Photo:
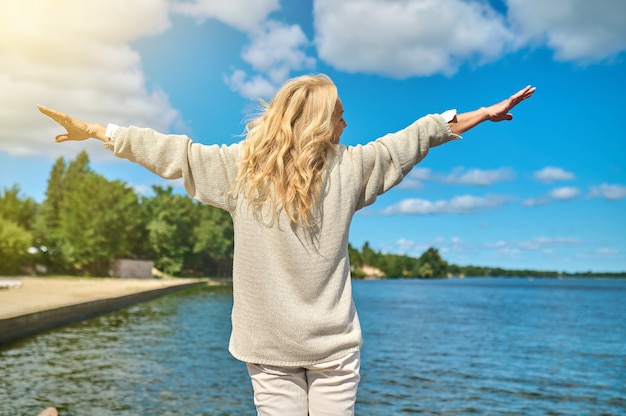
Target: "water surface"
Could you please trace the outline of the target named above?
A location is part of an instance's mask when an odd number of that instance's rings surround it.
[[[362,376],[357,405],[358,415],[394,415],[415,414],[448,415],[626,415],[626,280],[491,279],[433,280],[354,281],[354,294],[365,338],[362,354]],[[255,415],[251,387],[244,364],[233,359],[227,351],[232,301],[231,287],[198,289],[175,294],[35,336],[0,348],[0,415],[35,415],[48,406],[56,406],[61,415]]]

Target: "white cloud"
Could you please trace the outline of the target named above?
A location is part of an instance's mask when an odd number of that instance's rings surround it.
[[[563,237],[551,237],[539,236],[541,237],[536,237],[530,240],[522,241],[518,243],[519,247],[526,250],[540,251],[544,251],[549,250],[554,247],[561,246],[576,246],[581,244],[582,242],[579,238]]]
[[[435,246],[441,253],[448,253],[453,252],[458,254],[467,249],[466,245],[459,237],[452,237],[448,240],[443,237],[437,237],[428,241],[423,241],[417,242],[408,239],[402,238],[396,241],[392,246],[388,247],[388,252],[412,256],[419,256],[428,249]]]
[[[63,131],[58,125],[39,113],[36,106],[42,104],[92,122],[149,126],[161,131],[179,130],[184,128],[180,115],[172,106],[166,93],[157,87],[151,90],[147,88],[139,54],[132,48],[131,42],[141,37],[160,34],[170,26],[169,15],[171,8],[199,19],[212,17],[257,35],[243,55],[260,74],[247,75],[241,71],[235,71],[227,80],[232,89],[247,97],[268,97],[275,91],[276,83],[283,81],[291,70],[311,66],[311,60],[300,51],[309,44],[299,27],[265,22],[269,13],[279,7],[278,0],[265,1],[187,2],[173,5],[166,0],[145,0],[129,2],[125,0],[93,0],[82,2],[59,0],[52,2],[23,0],[1,3],[0,8],[0,123],[3,127],[0,133],[0,150],[19,156],[46,154],[50,156],[69,155],[85,148],[99,157],[111,157],[108,153],[97,151],[98,143],[57,145],[52,138]]]
[[[424,242],[418,242],[420,243],[402,238],[395,242],[395,248],[391,251],[402,253],[412,253],[424,251],[429,248],[431,244]]]
[[[301,50],[310,44],[307,38],[299,25],[287,25],[274,21],[269,21],[262,29],[252,35],[252,42],[243,52],[242,57],[247,62],[257,71],[268,74],[269,78],[275,83],[280,83],[286,80],[292,70],[298,70],[315,67],[315,59],[308,56]]]
[[[453,74],[466,61],[482,63],[498,58],[513,40],[503,18],[483,2],[456,0],[316,0],[314,4],[314,22],[316,30],[316,42],[319,57],[336,68],[351,72],[375,73],[399,78],[420,75],[430,75],[438,73]]]
[[[484,197],[477,197],[470,195],[463,195],[455,197],[448,201],[441,200],[437,201],[432,201],[421,199],[406,199],[401,201],[382,210],[382,213],[388,215],[398,214],[421,215],[449,213],[457,214],[460,213],[470,213],[480,209],[492,208],[504,205],[511,201],[511,197],[499,195],[488,195]]]
[[[487,186],[498,182],[514,180],[515,176],[515,172],[509,168],[502,168],[490,170],[478,169],[467,169],[463,167],[457,167],[448,174],[434,173],[429,168],[414,168],[408,176],[401,183],[399,187],[403,189],[417,189],[423,187],[424,182],[429,181],[435,181],[440,183],[470,185],[479,186]]]
[[[509,246],[509,243],[503,240],[499,240],[495,242],[489,242],[485,244],[485,247],[490,248],[501,249],[505,248]]]
[[[464,63],[481,64],[495,60],[507,52],[530,45],[547,46],[555,51],[556,58],[563,61],[596,62],[611,58],[626,49],[626,2],[619,0],[560,0],[556,1],[534,0],[506,0],[507,16],[490,7],[489,2],[478,0],[314,0],[314,14],[318,54],[321,59],[339,69],[349,72],[373,73],[395,77],[425,76],[440,73],[449,75],[455,73]]]
[[[232,74],[224,79],[227,85],[234,91],[238,93],[242,96],[251,100],[270,97],[276,92],[276,86],[263,76],[255,75],[250,78],[244,70],[235,70]]]
[[[550,195],[553,199],[566,200],[572,199],[576,197],[580,194],[580,190],[575,187],[559,187],[561,188],[556,188],[551,191]]]
[[[452,238],[451,236],[450,243],[453,245],[459,245],[463,244],[463,242],[461,238],[453,236]]]
[[[295,71],[314,69],[315,61],[307,51],[311,44],[300,27],[268,20],[273,12],[280,8],[280,0],[233,0],[221,2],[206,0],[122,0],[56,1],[21,0],[0,2],[0,150],[15,155],[48,154],[52,156],[71,153],[85,146],[56,145],[51,138],[60,132],[57,126],[37,112],[36,105],[42,104],[94,122],[147,125],[166,132],[182,121],[179,114],[172,106],[165,91],[147,88],[138,53],[132,47],[132,40],[161,33],[170,26],[169,15],[172,11],[202,20],[210,18],[222,21],[250,35],[250,43],[242,52],[242,59],[251,66],[248,70],[236,69],[224,79],[232,89],[247,98],[270,97],[278,86]],[[626,47],[626,2],[615,0],[546,2],[542,0],[508,0],[508,17],[497,13],[484,0],[314,0],[314,14],[318,55],[328,63],[346,71],[374,73],[399,77],[440,73],[450,74],[466,63],[481,64],[498,58],[513,47],[522,47],[527,42],[545,42],[556,50],[558,59],[595,60],[612,56]],[[499,180],[488,178],[487,171],[469,171],[452,179],[475,184]],[[592,191],[611,199],[623,198],[621,189],[609,186]],[[520,43],[514,39],[513,30],[524,37]],[[414,187],[423,183],[415,176]]]
[[[526,207],[534,207],[548,204],[552,200],[568,200],[573,199],[580,195],[581,192],[579,188],[575,187],[561,187],[553,189],[546,195],[535,198],[529,198],[522,201],[522,205]],[[552,179],[560,175],[556,175],[546,174],[546,177]],[[534,175],[537,177],[537,174]]]
[[[12,1],[0,4],[0,113],[0,150],[23,156],[46,153],[52,156],[71,153],[79,148],[70,144],[59,145],[54,143],[54,136],[62,132],[56,124],[39,113],[35,105],[42,104],[93,122],[148,125],[165,131],[174,123],[179,122],[179,115],[171,106],[166,94],[159,90],[150,91],[146,89],[139,55],[129,46],[129,42],[143,36],[153,35],[163,31],[169,26],[167,1],[163,0],[133,2],[131,8],[126,0],[94,0],[83,2],[64,0],[45,2],[33,0]]]
[[[615,184],[607,184],[605,183],[598,186],[592,187],[591,194],[592,197],[600,196],[606,199],[611,200],[615,200],[622,199],[626,198],[626,186]]]
[[[197,0],[193,1],[186,1],[174,2],[172,6],[173,10],[182,14],[194,17],[200,21],[209,18],[214,18],[230,25],[242,31],[247,32],[258,28],[261,23],[264,22],[270,13],[280,8],[279,0],[229,0],[225,1],[205,0]]]
[[[224,81],[231,89],[247,99],[254,100],[261,98],[269,100],[283,82],[291,77],[292,71],[309,70],[315,67],[315,59],[307,55],[305,51],[311,44],[299,25],[290,25],[269,19],[269,15],[280,8],[279,0],[232,0],[226,1],[197,0],[174,3],[172,7],[174,11],[197,18],[200,22],[208,18],[217,19],[247,34],[251,42],[242,50],[241,58],[252,67],[250,72],[237,67],[231,74],[224,77]]]
[[[596,249],[596,251],[597,254],[606,255],[611,255],[609,256],[615,255],[619,253],[619,250],[618,250],[614,248],[604,247],[603,247]]]
[[[530,259],[542,258],[553,264],[561,264],[574,255],[580,258],[585,250],[588,254],[588,258],[607,259],[617,258],[620,250],[609,247],[588,247],[584,241],[577,237],[559,236],[538,236],[526,240],[504,239],[483,242],[462,240],[456,237],[439,237],[430,241],[423,241],[417,242],[407,239],[398,239],[388,251],[415,256],[420,256],[428,247],[436,247],[442,253],[450,254],[450,258],[445,258],[453,263],[478,264],[484,264],[494,260],[501,265],[502,259],[524,259],[523,263],[509,268],[537,268],[537,266],[528,266]],[[550,270],[553,267],[545,267]]]
[[[445,181],[449,183],[471,185],[484,186],[491,185],[496,182],[509,181],[515,178],[515,175],[512,169],[508,168],[501,168],[493,170],[473,169],[465,170],[467,169],[461,167],[453,170],[451,174],[446,177]]]
[[[250,100],[261,98],[270,99],[280,85],[290,77],[293,71],[315,68],[315,59],[307,55],[305,49],[311,44],[299,25],[287,25],[274,21],[268,21],[259,29],[250,33],[251,42],[242,53],[243,60],[249,64],[256,73],[255,75],[249,75],[244,71],[240,69],[235,70],[226,80],[227,84],[235,91]]]
[[[569,237],[552,237],[541,236],[521,241],[511,240],[500,240],[492,242],[487,242],[482,244],[480,250],[483,252],[491,250],[499,256],[513,259],[531,253],[537,253],[551,257],[562,254],[562,252],[570,252],[573,247],[580,247],[583,243],[580,239]]]
[[[521,250],[517,248],[505,247],[504,248],[497,250],[502,254],[504,254],[511,257],[515,257],[519,256],[522,252]]]
[[[626,3],[622,0],[560,0],[556,1],[534,0],[507,0],[509,18],[521,37],[520,42],[534,41],[539,44],[546,44],[555,51],[555,57],[560,60],[569,61],[591,62],[604,60],[626,49]]]
[[[525,199],[522,203],[523,206],[528,207],[534,207],[544,205],[548,203],[549,199],[546,197],[540,197],[538,198],[533,198]]]
[[[566,171],[561,168],[557,167],[546,167],[542,169],[533,173],[534,178],[539,181],[547,183],[550,183],[558,181],[569,180],[574,179],[574,174]]]
[[[432,179],[433,177],[432,171],[428,168],[415,167],[403,180],[398,186],[399,189],[418,189],[423,187],[424,182]]]

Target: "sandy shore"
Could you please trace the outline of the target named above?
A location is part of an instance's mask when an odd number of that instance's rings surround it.
[[[21,283],[20,287],[0,289],[0,320],[47,310],[99,300],[119,297],[152,290],[181,285],[186,285],[199,281],[192,279],[128,279],[110,278],[102,279],[58,278],[35,278],[31,277],[13,278],[0,277],[0,281]]]

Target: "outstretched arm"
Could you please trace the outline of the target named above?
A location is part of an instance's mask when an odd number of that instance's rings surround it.
[[[106,148],[112,151],[115,156],[127,159],[140,165],[165,179],[175,179],[182,178],[186,192],[198,201],[230,211],[233,207],[230,191],[239,169],[241,148],[238,144],[220,146],[195,143],[186,135],[167,135],[148,128],[128,127],[118,127],[114,137],[107,137],[107,128],[100,124],[86,122],[49,108],[39,106],[39,110],[61,125],[68,132],[55,137],[56,142],[77,141],[95,138],[106,143]]]
[[[511,120],[513,117],[509,111],[521,102],[531,97],[535,91],[536,87],[527,86],[510,97],[498,103],[472,111],[459,114],[449,123],[451,129],[454,134],[461,134],[471,129],[484,121],[490,121],[497,122],[505,120]]]
[[[90,138],[95,138],[108,143],[110,139],[105,134],[106,130],[105,126],[98,124],[86,122],[49,108],[39,105],[38,108],[42,113],[50,117],[66,129],[67,133],[55,136],[55,142],[74,141],[81,141]]]

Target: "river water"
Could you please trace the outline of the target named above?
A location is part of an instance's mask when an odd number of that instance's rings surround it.
[[[357,415],[626,415],[626,280],[568,279],[478,279],[410,280],[354,281],[354,293],[365,339],[362,355],[362,375],[357,404]],[[44,333],[0,348],[0,416],[35,415],[48,406],[56,406],[61,416],[136,415],[255,415],[252,391],[245,367],[227,353],[232,296],[230,287],[197,289],[176,294]]]

